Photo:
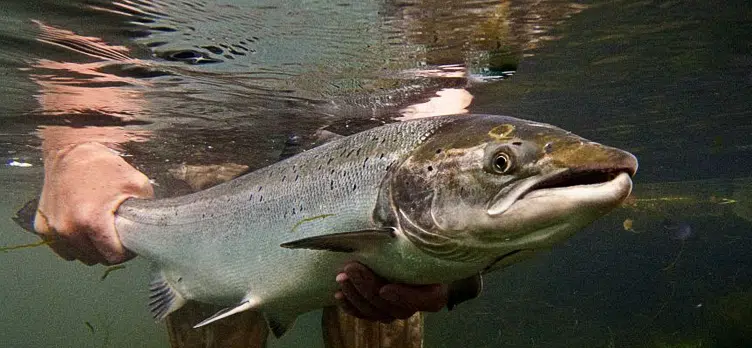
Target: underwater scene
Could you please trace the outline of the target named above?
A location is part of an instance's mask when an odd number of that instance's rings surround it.
[[[662,348],[752,347],[752,5],[749,1],[531,0],[466,1],[74,0],[4,1],[0,8],[0,216],[0,311],[0,347],[264,347],[295,347],[631,347]],[[134,166],[157,198],[182,197],[254,172],[285,189],[296,187],[299,178],[321,178],[310,197],[294,197],[293,211],[263,215],[270,222],[287,220],[286,230],[305,235],[381,198],[384,191],[368,191],[371,170],[385,156],[379,145],[358,144],[358,134],[371,134],[369,140],[437,143],[436,136],[457,146],[473,142],[474,134],[437,133],[444,115],[506,115],[562,128],[510,121],[487,132],[499,142],[536,126],[562,139],[575,135],[633,154],[639,163],[636,175],[630,158],[594,155],[590,158],[560,155],[562,161],[583,161],[598,174],[578,176],[578,181],[632,179],[632,193],[616,206],[599,210],[584,228],[518,262],[488,264],[479,295],[450,309],[424,313],[387,325],[358,321],[329,309],[315,309],[290,322],[252,311],[252,298],[235,307],[241,313],[197,329],[191,328],[224,307],[190,303],[165,321],[155,321],[151,312],[165,315],[183,302],[166,284],[176,282],[149,261],[170,259],[159,252],[104,266],[86,254],[69,254],[54,247],[57,238],[30,233],[44,183],[59,181],[62,188],[118,181],[117,174],[92,165],[83,176],[53,176],[51,153],[77,143],[104,143],[115,155],[112,163]],[[419,227],[410,241],[425,241],[430,235],[410,213],[420,208],[419,178],[462,167],[458,164],[395,180],[388,197],[417,201],[397,221]],[[336,170],[302,174],[305,166],[315,169],[321,150],[353,143],[360,147],[339,149],[344,157],[367,155],[339,178],[328,179]],[[117,223],[127,246],[149,253],[155,246],[127,228],[145,206],[126,203]],[[348,188],[340,211],[310,211],[304,202],[324,202],[337,185]],[[342,254],[358,247],[329,240],[323,247],[306,239],[284,237],[290,248],[326,248]],[[283,265],[270,282],[289,282],[302,289],[319,283]],[[445,201],[466,208],[474,194],[501,195],[448,181],[441,187],[462,187],[463,193]],[[506,175],[525,154],[493,156],[491,171]],[[236,262],[227,278],[271,264],[258,257]],[[272,189],[255,181],[249,202],[274,201]],[[209,205],[190,214],[236,213],[229,197],[225,205]],[[154,234],[184,228],[160,224],[171,217],[160,211]],[[433,221],[474,220],[452,210]],[[284,309],[305,306],[300,298],[290,298],[277,304]],[[540,149],[557,160],[557,142],[550,141]],[[460,154],[458,149],[430,148],[430,155]],[[490,122],[487,117],[457,116],[458,122]],[[190,264],[202,250],[173,257]],[[438,255],[445,251],[428,241],[422,250]],[[376,244],[384,233],[356,235]],[[283,161],[295,165],[290,173],[272,166]],[[179,198],[160,207],[171,213]],[[488,210],[507,210],[503,199]],[[495,260],[519,256],[516,248]],[[423,152],[409,161],[419,162],[430,156]],[[236,229],[235,219],[217,229]],[[157,237],[167,245],[181,238]],[[575,219],[575,207],[561,219]],[[229,191],[247,189],[229,183]],[[247,249],[231,242],[232,251]]]

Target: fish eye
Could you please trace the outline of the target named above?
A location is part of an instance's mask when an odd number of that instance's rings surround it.
[[[492,163],[492,168],[496,173],[503,174],[509,171],[512,165],[512,161],[509,155],[503,152],[499,152],[494,155]]]

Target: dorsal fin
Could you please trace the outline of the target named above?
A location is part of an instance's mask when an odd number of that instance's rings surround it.
[[[183,306],[186,301],[169,283],[161,270],[150,284],[150,301],[149,306],[153,316],[157,320],[163,320],[168,315]]]

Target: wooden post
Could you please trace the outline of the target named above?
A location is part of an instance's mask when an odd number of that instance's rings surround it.
[[[326,348],[423,348],[423,314],[419,312],[405,320],[396,320],[390,324],[385,324],[359,319],[347,314],[335,307],[328,307],[323,310],[322,323],[322,330]]]
[[[170,341],[170,346],[174,348],[264,348],[268,333],[268,329],[262,313],[254,311],[246,311],[223,319],[209,325],[194,329],[193,325],[209,317],[222,308],[217,306],[195,302],[189,302],[182,308],[168,316],[167,325]]]

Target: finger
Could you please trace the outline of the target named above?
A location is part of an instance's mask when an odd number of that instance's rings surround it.
[[[344,271],[353,285],[363,297],[373,307],[380,312],[387,314],[390,318],[403,319],[408,318],[414,314],[417,310],[401,303],[390,302],[380,296],[380,288],[387,283],[367,267],[357,262],[351,262],[345,266]]]
[[[424,311],[435,312],[440,310],[446,305],[448,297],[447,291],[448,287],[442,284],[437,284],[421,286],[417,286],[398,284],[388,284],[380,289],[380,297],[392,303],[399,304],[420,311]]]
[[[344,294],[340,291],[337,291],[334,296],[337,305],[346,313],[352,316],[362,319],[367,319],[365,315],[359,311],[346,299]]]
[[[337,276],[337,280],[340,285],[342,294],[344,295],[344,299],[361,314],[363,315],[361,318],[378,321],[389,322],[394,319],[389,316],[375,307],[358,291],[345,273],[341,273]]]

